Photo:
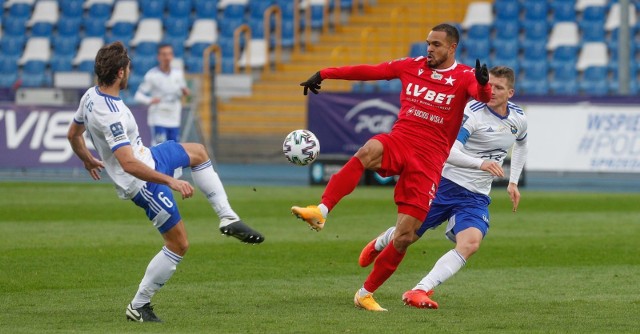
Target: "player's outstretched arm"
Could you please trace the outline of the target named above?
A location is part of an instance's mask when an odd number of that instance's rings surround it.
[[[321,87],[322,78],[320,72],[321,71],[319,71],[314,74],[308,79],[299,85],[304,87],[303,93],[304,95],[308,95],[308,90],[309,90],[315,94],[317,94]]]
[[[83,135],[85,128],[84,124],[79,124],[73,121],[68,131],[67,137],[74,152],[84,164],[91,177],[95,180],[99,180],[101,171],[104,166],[102,162],[93,156],[87,147]]]
[[[134,176],[139,179],[149,182],[168,185],[173,190],[180,192],[183,199],[188,198],[193,196],[194,189],[189,182],[182,180],[176,179],[170,176],[161,173],[149,167],[136,158],[133,153],[132,149],[130,145],[126,145],[118,148],[114,151],[114,155],[122,167],[125,172]]]

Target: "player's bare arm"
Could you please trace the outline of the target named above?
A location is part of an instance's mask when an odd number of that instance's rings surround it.
[[[183,199],[192,197],[194,189],[187,181],[177,179],[156,171],[143,163],[134,156],[131,146],[126,145],[119,148],[114,151],[114,155],[122,167],[124,171],[142,180],[149,182],[160,184],[164,184],[168,186],[172,189],[181,193]]]
[[[86,145],[83,135],[85,129],[84,125],[72,122],[67,135],[68,139],[75,154],[80,158],[91,177],[95,180],[101,180],[100,173],[104,167],[103,162],[92,155]]]

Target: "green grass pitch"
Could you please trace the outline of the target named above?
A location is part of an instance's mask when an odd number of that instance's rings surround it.
[[[290,215],[289,206],[316,203],[323,189],[315,187],[226,187],[233,207],[247,221],[266,235],[266,243],[254,247],[220,235],[216,217],[201,194],[179,203],[192,246],[174,276],[152,301],[163,324],[139,324],[125,321],[124,309],[134,294],[148,262],[162,248],[161,238],[139,209],[129,202],[118,200],[112,187],[102,184],[0,183],[0,333],[63,333],[76,332],[115,333],[326,333],[493,332],[586,333],[638,332],[640,309],[640,194],[532,192],[524,189],[520,210],[514,215],[504,189],[494,189],[490,231],[480,250],[458,274],[437,289],[434,298],[442,307],[438,310],[419,310],[402,305],[401,294],[414,286],[440,256],[452,247],[439,227],[413,246],[395,275],[375,293],[377,301],[390,312],[374,313],[354,309],[352,298],[370,270],[357,266],[359,251],[370,240],[396,220],[391,188],[360,187],[334,210],[323,232],[315,233]]]

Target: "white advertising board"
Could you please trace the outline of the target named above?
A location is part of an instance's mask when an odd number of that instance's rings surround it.
[[[585,103],[568,105],[554,105],[524,104],[528,120],[528,136],[529,152],[526,168],[530,171],[612,172],[629,173],[640,173],[640,105],[596,105]]]

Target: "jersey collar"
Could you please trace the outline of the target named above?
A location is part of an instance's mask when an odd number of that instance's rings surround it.
[[[508,103],[506,108],[507,114],[504,116],[503,116],[496,112],[487,105],[487,109],[495,116],[503,120],[508,118],[510,114],[510,110],[508,105]]]
[[[114,96],[107,94],[104,93],[99,90],[98,86],[95,86],[95,90],[98,95],[108,98],[118,101],[122,99],[119,97]]]

